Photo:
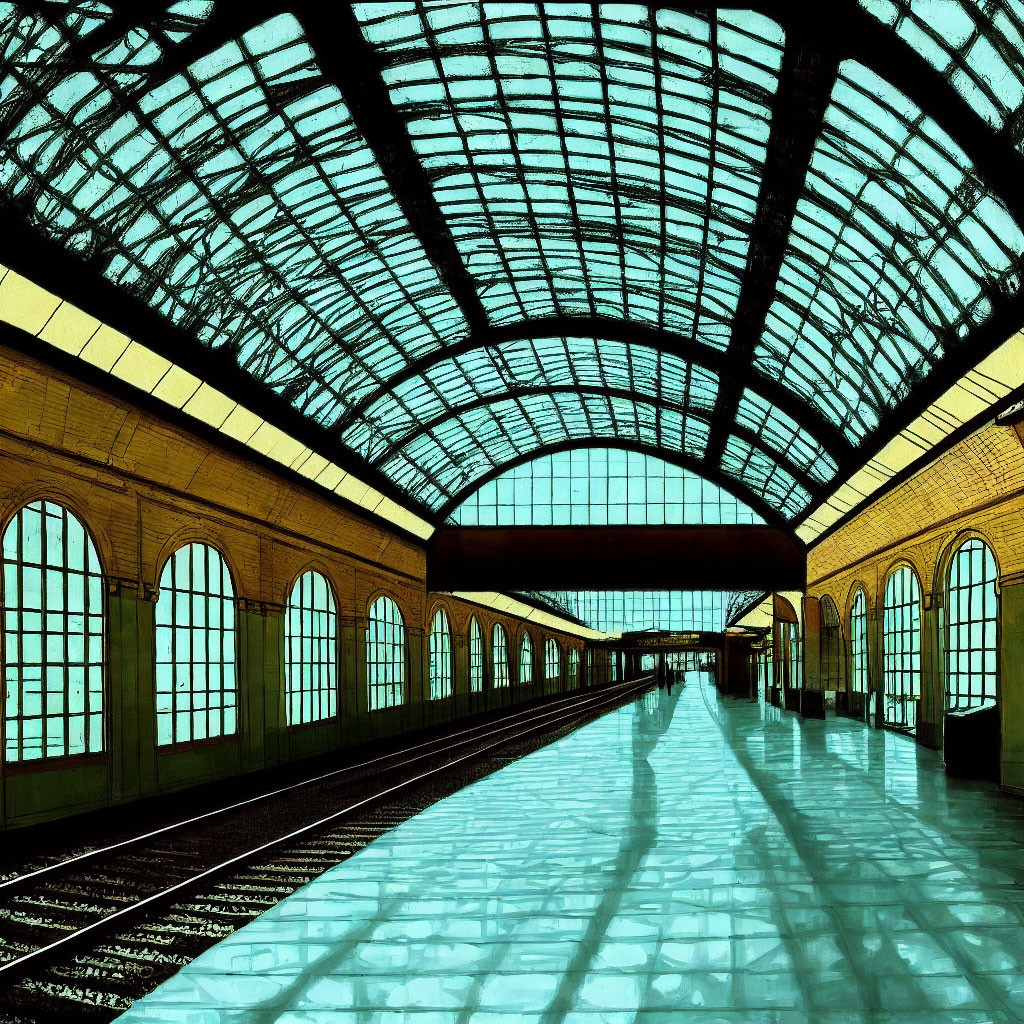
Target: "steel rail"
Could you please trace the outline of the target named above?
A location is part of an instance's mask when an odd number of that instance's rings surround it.
[[[177,821],[102,847],[98,847],[31,871],[0,880],[0,893],[11,887],[20,887],[29,882],[114,851],[124,849],[153,838],[269,799],[335,778],[364,770],[423,748],[443,745],[456,746],[468,741],[460,738],[484,732],[495,724],[487,722],[452,732],[440,737],[407,747],[277,788],[194,816]],[[592,695],[593,691],[565,696],[540,708],[521,709],[503,718],[502,722],[513,722],[528,718],[537,712],[547,710],[555,704],[558,708],[583,704],[599,698]],[[600,693],[607,693],[611,688],[602,687]],[[450,740],[460,741],[451,745]],[[629,686],[625,683],[616,686]]]
[[[579,706],[595,704],[602,706],[613,703],[634,692],[649,689],[654,679],[649,676],[636,681],[601,691],[601,696],[555,709],[538,716],[528,728],[516,731],[511,723],[493,731],[509,734],[484,746],[373,793],[323,817],[233,856],[213,866],[64,935],[47,944],[0,965],[0,978],[25,977],[27,966],[44,961],[49,961],[57,951],[76,945],[88,936],[107,930],[114,923],[136,915],[145,908],[154,906],[261,854],[306,834],[322,829],[328,824],[424,780],[537,732],[550,730],[555,723],[579,717]],[[421,754],[404,763],[412,763],[431,754]]]

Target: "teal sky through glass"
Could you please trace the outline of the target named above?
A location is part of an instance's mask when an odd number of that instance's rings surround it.
[[[760,199],[792,138],[777,105],[793,101],[788,66],[815,31],[789,32],[786,4],[771,17],[737,8],[680,10],[645,5],[366,3],[320,13],[353,35],[324,39],[308,28],[315,5],[272,8],[188,0],[169,4],[0,2],[0,204],[166,319],[182,336],[226,357],[204,376],[204,350],[164,352],[204,380],[237,363],[230,398],[311,421],[310,442],[438,519],[504,465],[593,440],[639,447],[745,493],[761,515],[794,523],[885,444],[917,389],[936,395],[1002,338],[979,333],[1018,295],[1024,243],[1014,198],[997,195],[982,170],[994,166],[922,89],[905,96],[865,54],[843,58],[819,90],[824,116],[801,177],[771,260]],[[1024,7],[1019,0],[860,0],[864,20],[950,83],[1011,162],[1024,151]],[[364,61],[356,87],[338,72],[338,52]],[[766,294],[751,325],[744,298],[767,272]],[[400,173],[392,156],[399,150],[413,155]],[[738,354],[737,325],[752,341]]]
[[[571,525],[760,524],[764,521],[741,501],[712,482],[655,457],[638,452],[609,449],[583,449],[544,456],[510,470],[482,486],[451,513],[451,521],[464,526]]]
[[[592,628],[609,633],[618,633],[649,630],[720,632],[724,630],[728,613],[733,603],[733,591],[569,591],[547,593],[543,595],[556,605],[566,610]]]

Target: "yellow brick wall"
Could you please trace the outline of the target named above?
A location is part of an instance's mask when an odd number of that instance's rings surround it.
[[[942,592],[950,552],[963,534],[972,532],[983,538],[994,551],[1001,579],[1012,579],[1024,572],[1024,448],[1014,428],[992,425],[963,440],[930,465],[890,492],[808,551],[808,595],[820,598],[828,593],[835,600],[843,621],[843,636],[847,635],[849,608],[857,585],[865,588],[869,609],[879,604],[887,577],[898,562],[907,562],[916,570],[924,593]]]
[[[425,545],[341,505],[315,488],[226,450],[137,407],[18,352],[0,347],[0,532],[23,505],[43,498],[64,504],[80,518],[95,541],[108,584],[108,602],[131,650],[109,652],[106,706],[111,719],[108,758],[84,767],[72,757],[23,772],[0,761],[0,822],[10,825],[37,821],[262,768],[543,695],[543,644],[550,635],[559,641],[565,666],[570,648],[583,649],[581,639],[450,597],[427,593]],[[163,565],[176,548],[190,540],[212,544],[223,554],[231,570],[239,605],[240,735],[200,749],[154,750],[152,691],[152,607]],[[337,720],[295,727],[284,724],[282,614],[295,579],[313,567],[331,582],[337,601],[341,671],[341,713]],[[391,596],[402,611],[408,634],[408,702],[400,708],[368,713],[365,697],[365,630],[369,603],[382,592]],[[523,632],[529,630],[534,648],[534,686],[469,695],[465,652],[468,621],[475,613],[484,632],[487,678],[491,678],[491,630],[497,621],[506,628],[514,672]],[[426,632],[438,602],[446,606],[452,630],[455,700],[428,700]]]

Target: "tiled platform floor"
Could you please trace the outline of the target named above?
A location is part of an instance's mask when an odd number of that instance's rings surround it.
[[[923,1024],[1024,1021],[1024,814],[1020,803],[987,787],[947,783],[937,756],[905,738],[841,720],[806,721],[745,701],[721,700],[694,674],[680,695],[651,694],[430,808],[309,885],[199,958],[124,1015],[122,1022],[287,1024],[563,1022],[625,1024],[801,1022]]]

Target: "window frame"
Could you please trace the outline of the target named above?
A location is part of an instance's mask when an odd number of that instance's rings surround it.
[[[923,608],[923,589],[917,572],[908,562],[901,562],[894,566],[885,577],[882,602],[882,718],[886,727],[914,734],[917,726],[917,706],[913,705],[914,711],[913,722],[907,712],[908,702],[920,701],[921,691]],[[890,588],[898,577],[902,580],[911,580],[911,599],[905,599],[905,592],[898,602],[890,607],[889,598]],[[897,637],[916,638],[916,646],[912,642],[909,650],[890,650],[890,643]],[[910,660],[910,667],[890,667],[897,657]],[[890,692],[890,680],[895,673],[901,685],[899,695],[894,689]],[[899,720],[889,714],[890,706],[894,708],[898,705],[901,709]],[[911,692],[906,692],[903,685],[909,679]],[[904,625],[903,618],[909,614],[910,626]],[[916,606],[916,632],[913,628],[914,611]],[[916,587],[916,603],[912,598],[913,587]],[[900,612],[900,623],[896,624],[896,612]],[[901,589],[906,592],[906,588],[901,582]]]
[[[867,593],[863,586],[857,585],[850,604],[849,622],[850,638],[850,677],[851,691],[866,694],[870,692],[869,649],[867,626]],[[858,613],[858,601],[862,609]],[[858,686],[858,681],[862,682],[863,686]],[[864,644],[858,643],[861,638]]]
[[[517,680],[518,686],[532,686],[534,682],[534,654],[532,638],[528,631],[524,631],[519,643]],[[524,664],[529,670],[529,679],[524,679]]]
[[[467,628],[468,678],[470,694],[485,692],[486,684],[486,659],[483,629],[476,615],[471,615]]]
[[[1001,598],[999,582],[999,566],[992,545],[980,536],[969,534],[959,540],[950,553],[944,576],[946,614],[944,618],[944,705],[946,711],[1000,705],[1000,690]],[[987,594],[982,595],[983,618],[957,621],[958,632],[966,628],[971,637],[966,651],[953,645],[954,624],[951,617],[954,606],[959,607],[959,600],[954,604],[954,592],[967,594],[968,611],[974,606],[974,592],[991,583],[992,616],[984,615]],[[968,687],[965,703],[951,703],[952,660],[955,654],[967,658],[969,663],[977,651],[983,659],[991,650],[993,667],[990,671],[983,668],[979,674],[970,669],[966,673],[956,672],[957,677],[967,675]],[[979,553],[983,571],[988,560],[993,570],[992,578],[953,587],[954,570],[959,575],[960,557],[968,550],[968,561],[973,562],[971,552],[978,547],[984,549]],[[980,647],[974,645],[973,637],[975,623],[981,623],[983,636],[988,633],[986,627],[991,627],[992,644],[983,643]],[[978,675],[982,678],[980,700],[976,703],[973,682]],[[991,697],[986,692],[986,677],[991,677]],[[957,697],[963,696],[958,690]]]
[[[287,729],[297,729],[319,725],[336,718],[340,712],[340,642],[338,630],[338,604],[334,587],[326,574],[310,566],[297,576],[290,587],[285,604],[284,617],[284,669],[283,682],[285,713],[285,725]],[[303,580],[315,575],[323,581],[331,607],[327,609],[307,609],[317,615],[325,614],[329,617],[328,621],[333,625],[333,636],[325,639],[333,646],[333,657],[330,663],[331,680],[328,697],[333,697],[333,709],[327,714],[304,721],[290,721],[292,689],[290,682],[291,666],[291,650],[289,626],[294,597]],[[322,703],[325,688],[321,686],[309,691],[312,696],[319,696]],[[324,637],[307,637],[303,631],[297,638],[301,641],[309,639],[323,643]],[[302,662],[303,667],[320,667],[324,662]],[[306,691],[299,689],[300,702]],[[308,610],[300,607],[299,612]]]
[[[454,679],[453,636],[450,617],[443,605],[438,604],[431,618],[428,638],[427,665],[427,701],[450,699],[454,696]],[[435,655],[446,670],[442,672],[438,688],[441,692],[435,693]],[[440,651],[435,653],[435,640],[440,637],[445,641]],[[442,626],[438,629],[438,619],[444,620]],[[447,682],[447,693],[443,691]]]
[[[493,683],[494,689],[509,690],[512,685],[511,665],[509,658],[509,633],[501,623],[495,623],[492,630],[492,649]],[[499,648],[498,639],[500,635],[501,641],[501,661],[498,656]]]
[[[190,539],[176,545],[163,562],[158,576],[157,599],[154,611],[154,695],[157,699],[160,693],[159,670],[161,664],[170,664],[173,675],[178,662],[175,657],[178,640],[177,631],[182,628],[194,632],[191,600],[189,611],[189,626],[180,626],[175,613],[178,592],[195,598],[197,591],[165,587],[164,581],[168,573],[174,573],[175,560],[182,551],[195,547],[213,552],[218,558],[231,591],[230,596],[198,592],[208,600],[218,598],[231,609],[232,662],[221,661],[221,719],[223,728],[229,706],[224,703],[224,696],[233,691],[234,729],[198,738],[194,736],[195,712],[199,709],[194,706],[195,689],[190,687],[190,735],[188,739],[177,739],[177,717],[180,712],[172,705],[170,712],[161,712],[155,699],[154,705],[155,747],[159,756],[191,748],[239,741],[242,735],[240,702],[241,696],[238,617],[240,608],[240,600],[233,570],[224,552],[208,540]],[[160,629],[171,630],[170,662],[160,661]],[[160,743],[160,714],[171,714],[171,741]],[[159,619],[161,604],[166,592],[171,594],[171,613],[169,622],[163,625]],[[223,669],[230,664],[235,685],[230,690],[223,685],[224,676]],[[219,629],[223,653],[224,637],[228,631],[222,625]],[[210,584],[209,563],[207,559],[204,583]],[[208,688],[204,691],[208,701],[212,691]],[[172,678],[172,698],[177,692]],[[204,663],[208,668],[215,663],[208,660]],[[208,604],[203,618],[208,616]]]
[[[404,707],[408,704],[409,660],[408,628],[405,617],[398,602],[388,593],[379,593],[372,598],[367,607],[367,624],[365,632],[365,676],[367,707],[369,713]],[[379,664],[370,655],[375,645],[384,648],[402,648],[399,659],[379,662],[382,667],[398,665],[401,671],[398,683],[387,680],[387,671],[383,681],[376,681],[372,676],[372,667]],[[376,623],[380,623],[387,629],[400,629],[400,644],[393,639],[388,639],[386,634],[383,640],[371,639],[371,635],[375,635]],[[374,694],[397,691],[398,699],[380,704],[374,704]],[[393,621],[374,617],[374,608],[394,609]]]
[[[16,672],[24,667],[20,659],[25,631],[23,524],[25,513],[37,506],[40,519],[39,562],[26,564],[40,573],[39,605],[40,671],[40,712],[38,716],[40,723],[41,755],[37,757],[9,759],[7,752],[7,725],[6,700],[0,708],[0,750],[1,774],[19,775],[77,766],[106,765],[110,753],[109,666],[109,619],[108,580],[96,537],[82,514],[63,499],[43,495],[23,503],[14,509],[0,530],[0,656],[0,678],[5,680],[8,669],[6,654],[8,641],[7,614],[16,616],[19,653]],[[73,572],[83,579],[82,606],[83,737],[86,749],[74,753],[69,750],[70,661],[66,655],[70,633],[68,621],[75,614],[68,610],[68,577]],[[46,525],[47,505],[60,510],[62,559],[59,566],[51,565],[46,559],[47,532]],[[47,715],[45,669],[51,665],[63,668],[61,696],[63,709],[59,715]],[[80,572],[70,568],[68,558],[68,525],[73,522],[82,533],[82,568]],[[57,754],[46,754],[46,719],[62,718],[64,752]],[[45,597],[49,574],[59,572],[63,581],[62,611],[48,612]],[[4,583],[7,565],[13,565],[18,582],[17,604],[12,610]],[[52,662],[47,660],[47,637],[63,635],[64,659]],[[23,679],[19,676],[16,719],[21,723],[25,720]],[[60,613],[64,620],[63,634],[46,629],[47,616]],[[90,719],[99,715],[99,748],[88,750],[92,733]],[[89,594],[90,580],[95,580],[99,590],[99,609],[92,612]],[[6,556],[8,533],[16,529],[15,558]],[[91,669],[98,669],[100,680],[99,690],[90,690],[89,679]],[[99,694],[100,707],[98,712],[90,710],[90,692]],[[89,631],[89,618],[99,616],[99,634]],[[89,661],[90,648],[98,640],[99,660]],[[24,738],[19,727],[18,748],[20,754]],[[95,571],[90,570],[90,561],[95,562]]]

